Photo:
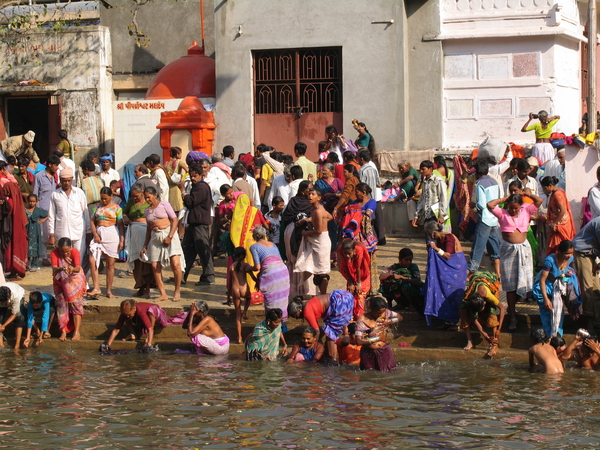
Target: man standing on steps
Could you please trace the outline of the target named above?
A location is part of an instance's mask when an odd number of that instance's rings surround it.
[[[34,183],[33,192],[38,198],[38,207],[49,212],[52,193],[56,191],[57,185],[55,175],[60,164],[60,160],[57,156],[51,155],[48,159],[46,169],[41,171],[34,175]],[[42,238],[44,245],[44,255],[42,256],[44,265],[50,266],[50,262],[46,253],[45,244],[47,244],[49,240],[49,221],[46,221],[41,224]]]
[[[194,164],[189,167],[189,175],[192,182],[192,187],[190,193],[184,197],[184,204],[188,209],[188,225],[186,229],[182,245],[184,253],[186,265],[185,271],[183,277],[183,283],[186,283],[189,274],[196,256],[198,254],[203,269],[203,273],[196,285],[200,286],[207,285],[215,285],[215,280],[214,265],[211,247],[210,232],[210,226],[212,222],[211,212],[213,203],[211,188],[202,178],[203,170],[201,165]]]
[[[60,176],[60,188],[53,192],[51,198],[48,217],[49,237],[49,243],[52,247],[61,237],[68,237],[72,242],[72,246],[80,252],[81,264],[86,272],[86,262],[89,270],[89,262],[87,256],[87,242],[86,237],[90,230],[90,218],[87,205],[87,199],[85,193],[79,188],[72,186],[73,182],[74,174],[72,169],[68,167],[62,170]]]
[[[600,254],[600,217],[594,219],[584,226],[576,235],[572,241],[575,250],[574,255],[575,264],[580,286],[583,302],[583,315],[587,317],[588,322],[587,327],[590,332],[594,333],[594,327],[600,325],[600,281],[597,274],[597,268],[596,259]]]

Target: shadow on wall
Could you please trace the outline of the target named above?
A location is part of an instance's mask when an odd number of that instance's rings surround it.
[[[132,59],[132,68],[143,67],[145,71],[153,71],[157,72],[165,66],[165,63],[157,58],[145,48],[135,45],[134,41],[132,41],[132,45],[134,48]]]
[[[238,77],[239,76],[232,76],[228,75],[226,76],[217,76],[216,79],[216,83],[217,97],[219,97],[224,94],[235,81]]]
[[[409,18],[428,2],[426,1],[428,0],[407,0],[409,1],[405,1],[405,6],[407,18]]]

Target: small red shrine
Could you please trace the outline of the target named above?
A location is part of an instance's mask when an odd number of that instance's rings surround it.
[[[204,50],[195,40],[188,49],[187,55],[169,64],[159,71],[149,88],[146,95],[146,100],[183,98],[178,110],[161,113],[161,121],[157,127],[160,131],[160,145],[163,150],[163,161],[170,160],[169,151],[170,147],[178,146],[183,149],[183,159],[189,151],[203,151],[208,155],[212,155],[212,148],[216,126],[213,113],[205,109],[199,98],[216,98],[216,88],[215,61],[204,54]],[[190,139],[181,136],[183,131],[189,133]]]

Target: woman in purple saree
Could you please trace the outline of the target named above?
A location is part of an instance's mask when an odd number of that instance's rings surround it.
[[[264,296],[264,302],[265,312],[275,308],[279,308],[283,311],[282,323],[282,327],[286,332],[287,328],[287,310],[290,287],[289,272],[282,260],[276,245],[268,241],[266,235],[266,229],[261,226],[257,226],[253,231],[253,238],[257,242],[250,247],[250,251],[253,257],[254,263],[254,269],[259,272],[257,285]]]

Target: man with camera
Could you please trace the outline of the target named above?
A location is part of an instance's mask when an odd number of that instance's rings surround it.
[[[532,156],[537,157],[542,162],[542,166],[545,166],[548,161],[554,159],[555,155],[554,147],[550,144],[550,139],[554,125],[560,120],[560,116],[556,115],[557,116],[548,117],[548,113],[542,109],[538,114],[530,113],[528,121],[523,126],[521,130],[522,132],[535,131],[536,143],[532,151]],[[538,119],[540,123],[529,124],[533,119]]]

